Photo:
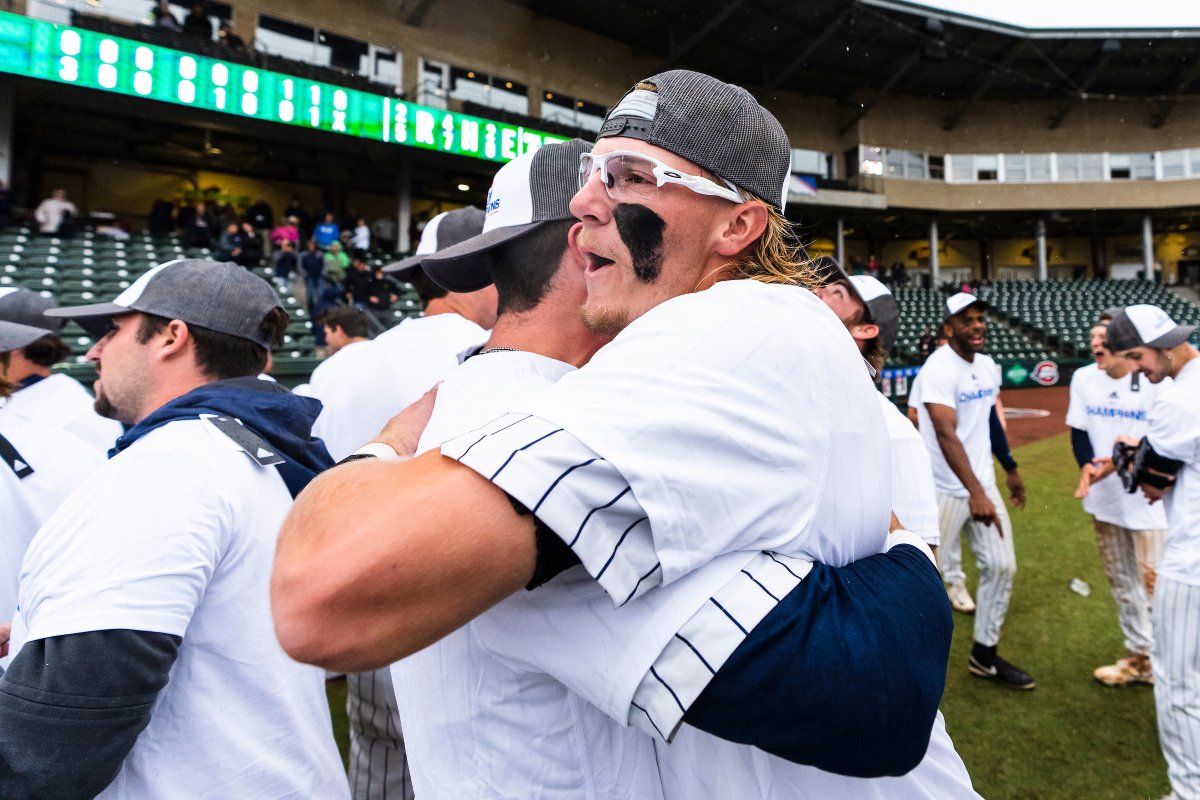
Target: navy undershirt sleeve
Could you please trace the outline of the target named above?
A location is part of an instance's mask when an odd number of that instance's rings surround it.
[[[0,679],[0,799],[21,800],[93,798],[111,783],[150,717],[157,694],[166,684],[182,638],[174,635],[130,630],[107,630],[59,636],[25,643]]]
[[[839,774],[864,778],[904,775],[918,765],[926,753],[945,682],[953,625],[949,603],[940,576],[926,555],[910,545],[901,545],[838,569],[819,563],[747,636],[684,715],[684,722],[722,739],[752,745],[781,758]]]
[[[1086,431],[1072,427],[1070,430],[1070,436],[1072,449],[1077,465],[1081,468],[1086,464],[1091,463],[1095,456],[1094,450],[1089,437]]]
[[[991,410],[989,420],[991,447],[994,455],[1006,471],[1016,470],[1017,464],[1011,453],[1006,434],[998,416],[994,405]]]

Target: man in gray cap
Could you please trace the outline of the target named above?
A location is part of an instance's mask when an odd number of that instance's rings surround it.
[[[51,367],[65,359],[71,351],[59,336],[63,321],[44,317],[44,311],[57,307],[55,301],[26,288],[0,288],[0,320],[41,329],[41,334],[20,347],[0,348],[0,375],[17,385],[13,395],[0,406],[0,416],[11,414],[69,431],[88,442],[101,453],[106,453],[122,432],[120,424],[97,414],[93,407],[94,399],[78,382],[64,374],[51,374]]]
[[[1107,348],[1127,360],[1153,384],[1163,384],[1149,413],[1149,430],[1139,442],[1123,438],[1125,444],[1136,448],[1134,458],[1123,468],[1122,481],[1130,492],[1140,489],[1150,502],[1163,501],[1167,520],[1165,545],[1158,571],[1153,602],[1154,639],[1152,665],[1159,734],[1174,798],[1200,797],[1200,712],[1200,628],[1195,624],[1200,615],[1200,352],[1188,341],[1197,329],[1195,325],[1180,325],[1156,305],[1139,304],[1115,311],[1107,329]],[[1092,481],[1098,481],[1113,470],[1112,459],[1102,459],[1104,467]]]
[[[111,302],[50,311],[103,334],[87,355],[97,368],[96,401],[100,411],[132,427],[116,442],[116,453],[49,518],[25,554],[12,633],[12,663],[0,679],[0,791],[4,798],[93,797],[101,798],[348,796],[331,729],[322,671],[294,663],[274,642],[266,589],[277,529],[297,492],[332,460],[309,432],[319,404],[257,378],[288,322],[271,285],[234,264],[182,259],[156,266]]]
[[[887,483],[886,434],[875,392],[842,323],[803,286],[816,282],[781,213],[789,150],[781,128],[745,91],[696,73],[677,71],[652,77],[634,88],[611,114],[595,150],[581,158],[580,187],[570,209],[583,222],[573,241],[582,256],[588,297],[582,312],[592,332],[618,335],[587,364],[511,414],[441,445],[442,459],[430,452],[409,464],[351,464],[333,471],[302,499],[281,538],[273,587],[278,632],[288,650],[303,659],[336,665],[377,662],[420,649],[521,587],[544,584],[576,558],[623,614],[674,595],[665,590],[685,575],[719,561],[704,607],[666,648],[640,653],[617,672],[592,671],[611,680],[587,699],[654,738],[687,740],[671,772],[670,796],[887,796],[882,785],[851,781],[707,736],[721,757],[696,758],[696,730],[679,722],[722,665],[747,657],[738,647],[804,579],[803,557],[843,564],[884,549],[890,508],[876,488]],[[972,796],[961,764],[943,737],[937,746],[943,782],[914,778],[898,796]],[[775,752],[787,750],[787,732],[765,726],[730,738]],[[947,633],[949,617],[932,565],[925,559],[919,581],[940,612],[939,634]],[[318,579],[312,567],[352,541],[364,551],[356,566],[336,564]],[[343,591],[352,575],[374,600],[369,610]],[[547,636],[573,627],[569,620],[529,626]],[[333,523],[350,507],[363,510],[352,527]],[[731,791],[692,790],[707,780],[724,780]],[[354,635],[317,635],[350,623]],[[387,562],[387,587],[372,565]],[[560,658],[587,662],[567,647]]]

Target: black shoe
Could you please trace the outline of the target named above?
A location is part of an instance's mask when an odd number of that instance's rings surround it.
[[[1033,689],[1036,684],[1032,676],[995,654],[986,665],[983,660],[977,659],[976,654],[972,653],[969,658],[968,669],[972,675],[999,683],[1010,688],[1025,690]]]

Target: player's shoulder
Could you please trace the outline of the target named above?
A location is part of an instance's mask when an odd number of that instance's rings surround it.
[[[1074,389],[1079,387],[1083,387],[1096,379],[1100,373],[1099,367],[1095,363],[1091,363],[1076,369],[1072,375],[1070,381],[1070,388]]]

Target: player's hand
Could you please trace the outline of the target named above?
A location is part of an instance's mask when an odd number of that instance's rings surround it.
[[[1140,488],[1148,503],[1152,505],[1163,498],[1166,490],[1157,488],[1143,483]]]
[[[1010,493],[1010,500],[1011,504],[1020,509],[1024,508],[1026,503],[1025,488],[1022,480],[1017,470],[1006,471],[1006,483]]]
[[[0,623],[0,659],[8,655],[11,632],[11,623]]]
[[[391,418],[380,433],[373,441],[387,444],[400,456],[415,456],[419,441],[427,425],[434,407],[438,386],[436,385],[403,411]]]
[[[1091,485],[1097,481],[1096,475],[1099,471],[1099,467],[1094,463],[1087,463],[1081,469],[1079,483],[1074,494],[1075,499],[1085,499],[1089,493]]]
[[[992,502],[983,492],[969,496],[969,511],[973,519],[986,524],[996,525],[999,530],[998,520],[995,508]],[[1002,530],[1000,535],[1003,536]]]
[[[1111,457],[1104,456],[1092,459],[1091,466],[1095,467],[1091,480],[1091,485],[1105,478],[1115,471],[1115,464]]]

